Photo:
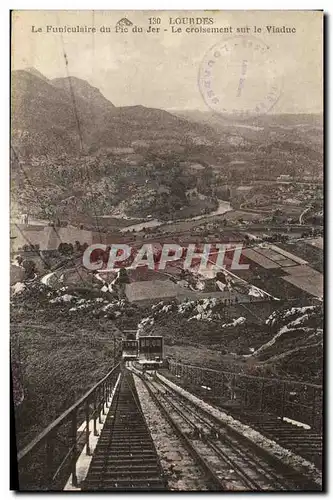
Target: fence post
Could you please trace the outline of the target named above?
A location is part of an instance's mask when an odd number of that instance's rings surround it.
[[[101,397],[102,415],[105,415],[105,382],[103,382],[101,388]]]
[[[53,462],[54,440],[54,436],[52,432],[47,438],[46,443],[46,467],[47,471],[46,475],[47,481],[47,488],[50,489],[52,485],[53,479]]]
[[[97,413],[96,415],[97,409],[96,393],[96,389],[94,392],[94,396],[93,411],[94,412],[93,417],[93,418],[94,436],[98,436],[97,427]]]
[[[104,391],[104,395],[105,409],[109,408],[108,407],[108,381],[105,381]]]
[[[71,431],[72,445],[72,462],[71,466],[72,478],[72,486],[77,487],[78,484],[77,479],[76,469],[77,451],[77,409],[74,409],[74,410],[72,414]]]
[[[90,421],[89,408],[90,410],[89,403],[89,399],[88,397],[85,404],[85,408],[86,426],[86,455],[90,455],[91,454],[90,447],[89,439],[90,437],[90,431],[89,424],[90,426]]]
[[[246,409],[247,404],[248,388],[248,386],[246,380],[245,381],[245,387],[243,399],[243,405]]]
[[[107,380],[106,383],[106,406],[108,409],[109,405],[110,391],[110,380]]]
[[[115,384],[115,380],[113,379],[110,380],[109,389],[109,398],[110,400]]]
[[[266,381],[262,380],[260,390],[260,394],[259,411],[262,412],[263,410],[264,393],[264,386],[265,382]]]
[[[235,392],[235,386],[236,376],[237,375],[233,374],[231,380],[231,398],[232,402],[234,400]]]
[[[316,420],[316,389],[317,388],[313,387],[313,396],[312,407],[311,424],[312,427],[315,428]]]
[[[215,371],[214,374],[212,376],[212,384],[214,398],[216,396],[217,380],[217,374]]]
[[[286,383],[284,382],[283,382],[282,400],[281,407],[281,418],[282,420],[284,416],[285,404],[286,387]]]
[[[98,391],[98,409],[99,423],[102,424],[102,420],[101,403],[101,386],[99,386]]]

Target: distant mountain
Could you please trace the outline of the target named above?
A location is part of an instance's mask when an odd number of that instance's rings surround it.
[[[35,68],[33,67],[28,67],[30,68],[26,68],[24,71],[29,73],[47,82],[49,82],[49,79],[48,79],[40,72]]]
[[[278,141],[282,143],[302,143],[308,147],[320,153],[323,148],[323,114],[267,114],[248,116],[244,117],[238,116],[234,117],[225,115],[211,111],[185,110],[178,110],[172,112],[180,117],[199,124],[206,125],[212,128],[229,142],[229,138],[236,135],[242,136],[243,140],[254,145],[266,145]]]
[[[217,113],[209,110],[205,111],[195,110],[173,110],[172,113],[190,120],[214,123],[217,123],[224,126],[241,126],[245,125],[261,127],[265,125],[273,126],[296,127],[304,126],[323,127],[323,115],[319,113],[301,113],[263,114],[256,114],[244,116],[239,115],[239,116],[226,115],[222,113]]]
[[[101,148],[131,146],[134,141],[142,141],[145,145],[184,144],[199,139],[214,140],[219,136],[205,124],[194,123],[161,110],[142,106],[115,107],[101,92],[86,81],[75,77],[59,78],[49,80],[32,67],[25,70],[12,71],[12,141],[19,148],[22,155],[74,153],[80,149],[80,134],[85,151],[95,151]]]
[[[113,111],[115,107],[110,101],[103,96],[99,89],[90,85],[87,81],[74,77],[68,77],[66,78],[60,78],[52,79],[51,84],[56,87],[63,90],[67,93],[69,98],[71,99],[71,92],[73,92],[75,99],[79,99],[85,101],[90,106],[92,110],[104,113]]]

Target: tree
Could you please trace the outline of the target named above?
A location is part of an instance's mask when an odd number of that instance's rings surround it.
[[[58,252],[63,255],[69,255],[73,254],[74,250],[72,243],[69,243],[63,242],[59,244],[58,248]]]
[[[126,268],[120,268],[118,277],[120,285],[121,284],[126,284],[130,283],[130,281]]]
[[[77,252],[81,252],[82,248],[80,243],[77,239],[74,244],[74,251]]]
[[[74,251],[74,248],[72,243],[68,243],[70,244],[67,244],[67,255],[72,255]]]
[[[63,254],[64,250],[64,243],[61,242],[58,246],[58,247],[57,249],[60,254]]]
[[[25,275],[24,279],[32,279],[36,273],[36,265],[34,261],[32,260],[24,260],[22,263],[22,265],[25,271]]]
[[[181,269],[179,277],[180,277],[180,280],[184,280],[186,277],[186,273],[184,269]]]
[[[16,260],[19,265],[21,265],[23,261],[23,259],[21,255],[17,255]]]

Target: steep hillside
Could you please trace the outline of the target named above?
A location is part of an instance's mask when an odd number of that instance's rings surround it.
[[[32,67],[27,70],[17,70],[12,72],[12,132],[14,145],[19,148],[22,155],[58,154],[63,151],[74,153],[80,149],[79,129],[86,152],[99,150],[100,148],[131,146],[134,141],[141,141],[149,145],[158,141],[162,144],[192,144],[199,138],[217,139],[217,135],[211,128],[204,125],[193,123],[162,110],[137,106],[117,108],[94,87],[84,80],[75,77],[59,78],[49,80]]]
[[[164,336],[169,355],[184,362],[198,364],[196,350],[200,348],[201,356],[199,364],[206,363],[211,368],[221,369],[225,368],[260,375],[301,379],[305,381],[321,383],[322,374],[323,344],[323,313],[322,306],[311,306],[286,308],[275,302],[276,310],[260,325],[252,321],[240,304],[231,308],[215,298],[210,299],[189,300],[179,305],[176,301],[161,302],[152,307],[151,313],[139,323],[138,330],[141,335],[160,334]],[[252,305],[248,304],[245,309],[250,310]]]
[[[12,109],[11,118],[12,140],[14,146],[18,146],[22,155],[36,154],[51,154],[78,148],[79,144],[76,129],[75,116],[69,98],[64,91],[53,86],[51,82],[34,74],[30,71],[17,70],[12,72],[11,91],[11,103]]]

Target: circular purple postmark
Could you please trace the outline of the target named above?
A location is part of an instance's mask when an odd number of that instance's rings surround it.
[[[250,116],[268,113],[274,108],[282,93],[282,78],[281,69],[274,58],[270,46],[256,37],[240,35],[225,39],[211,47],[206,53],[199,68],[198,83],[201,94],[207,106],[217,113],[226,115]]]

